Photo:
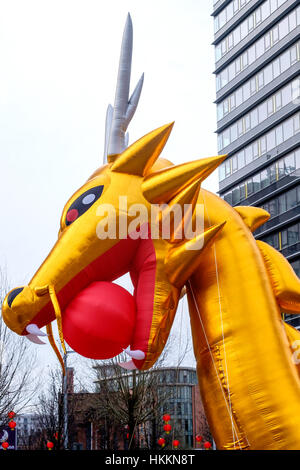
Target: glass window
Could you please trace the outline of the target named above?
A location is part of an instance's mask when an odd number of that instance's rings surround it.
[[[240,186],[240,198],[241,200],[245,199],[246,195],[245,188],[245,183],[242,183]]]
[[[290,51],[290,58],[291,64],[294,64],[297,60],[297,47],[296,45],[292,47]]]
[[[270,13],[272,14],[277,8],[277,0],[269,0],[270,4]]]
[[[230,104],[231,110],[235,109],[236,105],[235,104],[235,94],[232,94],[230,97]]]
[[[297,206],[297,192],[295,187],[294,189],[289,191],[286,193],[287,203],[287,210],[289,210]]]
[[[252,31],[254,28],[254,13],[252,14],[248,17],[248,32]]]
[[[297,114],[293,117],[293,119],[294,133],[297,134],[295,133],[299,132],[300,128],[300,115],[299,113]]]
[[[270,6],[268,1],[265,1],[261,6],[261,13],[262,21],[264,21],[270,14]]]
[[[269,208],[268,210],[270,214],[271,218],[274,217],[276,217],[278,214],[278,209],[277,204],[278,206],[278,200],[276,199],[272,199],[274,200],[269,201]]]
[[[242,56],[242,65],[243,69],[247,67],[248,65],[248,52],[246,51]]]
[[[260,57],[264,52],[264,37],[260,38],[255,44],[256,58]]]
[[[230,129],[231,133],[231,142],[234,142],[237,138],[237,123],[233,124],[235,125],[232,125]]]
[[[280,60],[278,57],[273,63],[273,78],[275,78],[280,75]]]
[[[281,73],[282,73],[290,67],[290,52],[288,49],[287,51],[283,53],[280,57]]]
[[[291,172],[295,171],[296,167],[295,166],[295,157],[294,153],[292,153],[288,155],[284,158],[284,171],[286,175],[291,173]]]
[[[271,150],[272,149],[276,146],[275,137],[275,130],[271,130],[266,136],[267,140],[267,151]]]
[[[242,89],[243,93],[243,101],[246,101],[250,96],[250,82],[248,81],[243,85]]]
[[[239,56],[235,61],[235,70],[236,74],[240,73],[241,69],[241,60]]]
[[[232,204],[234,205],[238,203],[239,203],[240,199],[240,194],[239,187],[237,187],[233,189],[232,194]]]
[[[282,106],[284,106],[291,102],[292,100],[292,88],[290,84],[282,89]]]
[[[235,155],[234,155],[231,160],[232,160],[232,172],[235,172],[238,168],[237,156]]]
[[[263,71],[259,73],[258,72],[257,78],[258,86],[258,90],[260,90],[264,85],[264,73]]]
[[[279,40],[279,28],[277,24],[272,30],[272,41],[273,45],[277,43]]]
[[[267,103],[265,102],[258,107],[259,118],[259,122],[263,122],[267,117]]]
[[[240,88],[236,91],[235,95],[236,101],[236,105],[237,107],[241,105],[239,104],[242,104],[243,100],[242,92],[242,88]]]
[[[225,147],[230,144],[230,129],[231,128],[227,129],[223,132],[223,147]]]
[[[245,132],[248,132],[250,129],[250,114],[246,114],[244,118]]]
[[[285,141],[291,137],[293,136],[293,124],[291,119],[289,119],[283,123],[283,131],[284,139]]]
[[[264,37],[265,42],[264,46],[265,44],[265,50],[266,50],[270,49],[271,45],[271,32],[268,32]]]
[[[253,159],[252,158],[252,149],[250,145],[245,148],[245,162],[247,166]]]
[[[232,62],[229,66],[227,72],[227,76],[228,76],[227,80],[231,81],[235,76],[235,62]],[[225,70],[226,72],[226,69]]]
[[[296,18],[296,10],[295,10],[290,13],[288,19],[289,17],[289,31],[291,31],[296,28],[297,23]]]
[[[252,96],[255,92],[256,94],[256,77],[253,77],[250,81],[250,92]]]
[[[251,128],[253,128],[258,125],[259,121],[258,120],[258,110],[256,107],[250,114]]]
[[[233,34],[233,40],[235,45],[236,45],[240,42],[241,38],[241,32],[239,27],[238,27],[234,29]]]
[[[232,33],[228,35],[228,50],[230,50],[233,46],[233,35]]]
[[[261,23],[262,20],[261,15],[261,8],[259,7],[255,12],[255,16],[256,26],[260,23]]]
[[[298,242],[299,240],[299,228],[298,224],[293,226],[292,226],[287,229],[288,235],[287,233],[288,239],[288,245],[290,246]]]
[[[253,176],[253,180],[254,192],[258,192],[260,189],[260,173],[257,174]]]
[[[264,188],[270,185],[270,179],[267,169],[266,169],[261,172],[261,188]]]
[[[270,173],[270,178],[272,184],[275,180],[276,182],[276,164],[274,164],[269,167]]]
[[[222,181],[225,177],[225,166],[223,162],[219,167],[219,180]]]
[[[269,117],[272,113],[273,115],[273,99],[271,98],[267,100],[267,113]]]
[[[237,155],[238,163],[238,167],[239,169],[244,167],[245,165],[245,154],[244,150],[242,151],[240,151]]]
[[[281,39],[287,35],[289,31],[288,17],[286,17],[278,24],[279,30],[279,38]]]
[[[224,200],[231,205],[232,205],[232,193],[230,192],[226,193],[224,196]]]
[[[247,192],[248,196],[251,194],[253,194],[253,183],[252,178],[248,180],[247,183]]]
[[[275,107],[276,111],[280,109],[282,106],[282,94],[283,93],[279,92],[275,95]],[[284,90],[285,89],[281,90],[284,91]]]
[[[243,21],[240,26],[241,32],[241,39],[245,38],[247,35],[248,34],[247,21]]]
[[[264,155],[262,154],[266,153],[267,149],[266,144],[266,136],[262,136],[260,139],[260,155]]]
[[[276,140],[276,144],[277,146],[281,144],[283,141],[283,130],[282,126],[277,126],[275,129]]]
[[[257,158],[259,156],[258,147],[258,141],[255,141],[252,145],[252,153],[253,159]]]
[[[255,44],[251,46],[248,50],[248,63],[250,64],[254,62],[256,58],[255,53]]]
[[[225,175],[228,176],[231,174],[231,166],[230,159],[229,159],[225,161]]]
[[[272,63],[265,68],[263,73],[264,75],[264,83],[267,84],[271,82],[273,78],[273,67]]]
[[[285,212],[286,212],[286,195],[284,194],[280,196],[279,195],[278,202],[278,213],[281,214]]]
[[[241,119],[237,122],[238,128],[238,136],[244,135],[243,134],[243,120]]]

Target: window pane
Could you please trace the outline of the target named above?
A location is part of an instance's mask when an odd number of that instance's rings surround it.
[[[267,103],[265,102],[258,107],[259,118],[259,122],[263,122],[267,117]]]
[[[251,163],[252,159],[252,151],[251,146],[247,146],[245,149],[245,161],[246,165],[250,163]]]
[[[248,51],[248,63],[250,64],[254,62],[255,60],[255,44],[249,48]]]
[[[250,113],[251,127],[252,128],[253,128],[258,125],[258,110],[257,108],[255,109]]]
[[[268,151],[272,149],[276,146],[275,139],[275,132],[274,130],[270,132],[269,132],[266,137],[267,139],[267,149]]]
[[[291,119],[288,119],[287,121],[283,123],[283,131],[284,139],[285,141],[291,137],[292,137],[293,133],[293,124]]]
[[[283,130],[282,126],[277,126],[279,127],[275,128],[276,140],[276,144],[277,146],[283,142]]]
[[[279,28],[279,38],[281,39],[287,35],[289,31],[288,18],[289,17],[286,17],[280,22],[278,26]]]
[[[273,78],[275,78],[280,75],[280,63],[279,58],[277,59],[273,62]]]
[[[283,195],[279,196],[278,201],[278,208],[279,214],[281,214],[285,212],[286,212],[287,208],[286,210],[286,198],[284,193]]]
[[[253,176],[253,180],[254,192],[258,192],[260,189],[260,175],[259,173]]]
[[[271,82],[273,78],[273,68],[272,64],[269,64],[265,69],[263,73],[264,73],[264,83],[267,84]]]
[[[242,151],[237,154],[238,163],[238,167],[239,169],[244,167],[245,165],[245,156],[244,151]]]
[[[266,187],[270,185],[270,180],[267,170],[263,170],[261,173],[261,188],[262,188]]]
[[[243,101],[246,101],[250,96],[250,83],[249,81],[247,82],[243,85],[242,91],[243,89]]]
[[[288,174],[294,171],[295,171],[295,158],[294,153],[292,153],[290,154],[284,158],[284,164],[285,174]]]
[[[289,191],[286,193],[287,201],[287,210],[293,209],[292,208],[297,206],[297,195],[296,188],[293,188],[295,189]]]
[[[286,52],[281,55],[280,59],[281,69],[281,73],[282,73],[290,67],[290,52],[288,49]]]

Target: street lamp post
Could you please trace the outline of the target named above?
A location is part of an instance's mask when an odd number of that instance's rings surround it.
[[[64,354],[63,359],[65,370],[65,374],[63,380],[63,395],[64,399],[63,406],[64,428],[63,426],[64,444],[64,449],[67,450],[68,448],[68,399],[67,378],[67,358],[68,354],[71,354],[76,352],[74,351],[66,351]]]

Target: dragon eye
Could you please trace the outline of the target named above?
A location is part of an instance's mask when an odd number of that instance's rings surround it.
[[[67,226],[73,222],[91,207],[96,200],[100,197],[103,191],[103,185],[89,189],[85,192],[79,197],[75,200],[69,208],[66,215],[66,220],[65,222]]]

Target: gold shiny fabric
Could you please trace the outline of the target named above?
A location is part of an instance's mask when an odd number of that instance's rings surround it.
[[[300,449],[300,383],[297,364],[293,361],[293,343],[300,335],[284,325],[281,312],[298,313],[300,284],[281,255],[269,247],[255,241],[251,232],[267,220],[269,214],[260,209],[244,207],[234,209],[216,195],[197,187],[227,156],[216,156],[174,166],[169,162],[158,158],[172,129],[172,123],[151,132],[120,154],[108,159],[109,163],[95,172],[86,184],[75,193],[67,203],[63,212],[58,241],[31,281],[15,299],[10,308],[6,297],[2,309],[4,321],[16,333],[23,334],[27,326],[49,301],[49,296],[41,295],[40,286],[52,286],[52,300],[56,306],[56,317],[60,323],[59,307],[56,303],[56,295],[92,262],[118,243],[118,239],[99,240],[97,233],[100,224],[108,224],[107,218],[96,217],[98,209],[108,203],[115,207],[119,222],[124,212],[119,206],[119,195],[127,196],[128,204],[142,204],[147,208],[144,222],[150,224],[150,215],[154,204],[182,205],[190,203],[192,208],[191,220],[193,224],[196,204],[204,206],[204,230],[191,240],[177,240],[174,234],[178,227],[166,239],[162,238],[160,224],[158,238],[153,239],[156,261],[155,282],[152,319],[145,360],[136,366],[146,370],[152,366],[164,348],[173,322],[182,288],[186,285],[200,389],[207,417],[218,449]],[[75,199],[89,189],[102,184],[104,188],[99,201],[73,224],[65,226],[66,214]],[[56,318],[53,312],[47,327],[53,345],[50,323]],[[194,249],[200,239],[202,248]],[[133,218],[128,216],[128,225]]]

